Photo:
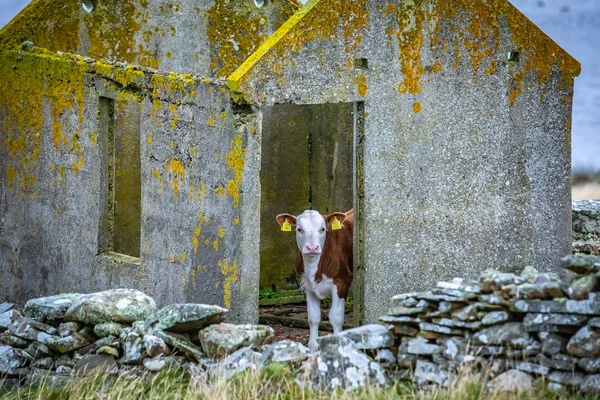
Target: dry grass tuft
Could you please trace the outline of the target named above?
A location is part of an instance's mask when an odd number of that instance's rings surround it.
[[[493,400],[564,400],[576,398],[581,399],[587,398],[565,393],[551,393],[541,384],[532,391],[507,394],[486,391],[486,379],[468,371],[450,383],[447,388],[416,389],[407,382],[398,382],[383,388],[369,387],[350,393],[339,390],[332,392],[321,392],[302,387],[296,383],[296,374],[282,365],[272,364],[260,372],[252,371],[241,373],[226,381],[222,380],[207,382],[199,377],[190,376],[189,372],[182,369],[173,369],[162,371],[155,375],[148,375],[147,378],[126,376],[117,378],[97,375],[76,380],[61,388],[52,389],[48,383],[36,388],[25,388],[1,394],[1,398],[8,400],[65,400],[69,399],[91,400],[152,399],[169,400],[192,399],[229,400],[256,400],[260,399],[285,400],[303,399],[334,400],[347,400],[351,399],[370,400],[396,399],[403,400],[476,400],[480,399]]]

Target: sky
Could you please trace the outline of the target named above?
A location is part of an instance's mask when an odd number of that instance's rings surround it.
[[[548,35],[579,61],[582,65],[582,72],[575,82],[575,92],[573,110],[572,141],[572,160],[574,168],[594,168],[600,171],[600,0],[510,0],[510,2],[528,17]],[[27,4],[30,0],[0,0],[0,26],[3,26]],[[308,0],[299,0],[304,3]]]

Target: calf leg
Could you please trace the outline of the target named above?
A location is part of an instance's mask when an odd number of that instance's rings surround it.
[[[320,300],[312,293],[310,291],[306,291],[307,308],[309,324],[310,328],[310,336],[308,345],[309,349],[314,351],[317,350],[317,345],[318,331],[321,318]]]
[[[333,328],[334,334],[339,333],[342,329],[343,324],[345,315],[345,299],[339,297],[338,294],[337,287],[334,285],[332,289],[332,305],[329,314],[329,320]]]

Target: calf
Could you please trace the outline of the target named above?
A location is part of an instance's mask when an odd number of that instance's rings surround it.
[[[318,211],[307,210],[298,216],[287,214],[280,214],[276,218],[283,231],[295,230],[298,249],[296,260],[296,271],[301,277],[301,290],[306,294],[308,316],[310,328],[309,348],[314,351],[317,347],[318,329],[321,317],[320,300],[328,297],[332,297],[332,305],[329,314],[329,320],[335,333],[340,332],[344,321],[345,303],[353,277],[353,230],[354,214],[352,209],[345,213],[337,212],[327,215],[321,215]]]

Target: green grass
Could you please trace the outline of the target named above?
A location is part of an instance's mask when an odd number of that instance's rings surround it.
[[[388,399],[411,400],[498,400],[502,399],[517,400],[543,400],[596,399],[597,397],[574,396],[568,393],[551,393],[541,384],[532,391],[508,394],[500,393],[491,393],[485,390],[485,380],[471,377],[464,377],[452,384],[450,388],[430,391],[417,390],[404,381],[383,388],[369,387],[350,393],[340,391],[317,391],[302,387],[295,382],[296,374],[286,367],[278,364],[271,364],[258,373],[253,371],[241,373],[228,380],[218,380],[209,382],[195,377],[181,369],[170,369],[154,375],[148,374],[147,379],[126,377],[112,378],[101,376],[86,377],[72,382],[63,388],[51,389],[47,384],[37,388],[25,388],[0,394],[2,399],[11,400],[22,400],[47,399],[56,400],[79,399],[83,400],[102,399],[155,399],[166,400],[193,399],[227,400],[232,399],[250,400],[267,399],[281,400],[310,399],[341,399],[379,400]]]
[[[353,297],[352,293],[349,293],[345,303],[345,310],[348,311],[352,310],[353,306]],[[331,308],[332,301],[331,298],[326,298],[322,300],[321,301],[321,306],[327,308]]]
[[[277,290],[269,289],[259,290],[259,300],[279,298],[295,296],[302,294],[299,289],[275,289]]]

